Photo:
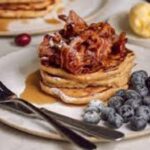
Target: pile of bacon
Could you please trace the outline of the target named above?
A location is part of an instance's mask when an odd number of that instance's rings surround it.
[[[52,34],[45,36],[43,41],[40,45],[39,50],[39,55],[42,65],[55,67],[63,69],[73,74],[77,74],[90,73],[95,72],[101,69],[105,69],[106,70],[117,65],[122,61],[123,61],[128,52],[125,46],[127,40],[125,36],[125,33],[121,33],[118,37],[115,33],[114,29],[107,23],[103,22],[98,23],[94,23],[89,25],[73,11],[70,11],[69,16],[61,15],[58,17],[66,23],[63,29],[56,32]]]

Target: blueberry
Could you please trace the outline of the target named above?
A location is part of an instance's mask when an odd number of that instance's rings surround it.
[[[124,101],[122,97],[118,96],[114,96],[109,99],[108,106],[113,108],[117,110],[120,106],[121,107]]]
[[[102,101],[98,100],[94,99],[96,100],[89,101],[91,102],[87,105],[90,107],[95,107],[100,110],[98,111],[100,111],[105,107]]]
[[[135,116],[142,116],[145,120],[150,121],[150,108],[147,106],[141,105],[143,106],[138,107],[135,111]]]
[[[126,90],[124,89],[120,89],[122,90],[117,91],[115,95],[118,96],[122,97],[125,101],[126,99]]]
[[[142,76],[140,77],[142,77],[146,80],[148,77],[148,73],[144,70],[141,70],[133,72]]]
[[[98,113],[100,113],[99,109],[97,107],[89,106],[91,107],[86,107],[84,110],[85,113],[94,111]]]
[[[125,123],[127,123],[134,115],[134,110],[131,106],[126,104],[126,105],[121,106],[118,111],[118,112],[123,118]]]
[[[95,124],[99,123],[100,119],[100,116],[97,112],[93,111],[89,111],[85,113],[84,113],[82,117],[83,117],[83,121],[87,122],[88,123]]]
[[[115,113],[115,109],[110,107],[106,107],[106,108],[102,110],[101,115],[101,119],[105,121],[109,120],[108,119],[109,114]]]
[[[135,99],[139,101],[140,103],[142,100],[142,98],[140,94],[134,90],[128,90],[127,89],[126,94],[127,99]]]
[[[140,85],[136,85],[135,89],[142,97],[143,95],[143,97],[148,95],[149,91],[147,87],[145,85],[139,84]]]
[[[146,85],[150,92],[150,77],[148,77],[146,81]]]
[[[143,99],[143,104],[146,105],[150,106],[150,96],[145,96]]]
[[[145,85],[143,84],[145,84],[145,80],[149,77],[148,76],[147,72],[143,70],[138,70],[140,71],[134,71],[136,72],[132,73],[131,78],[130,80],[133,87],[134,87],[139,84]]]
[[[131,99],[133,98],[129,99],[125,102],[125,105],[129,105],[134,109],[135,109],[140,106],[141,102],[140,104],[139,101],[135,99]]]
[[[147,121],[141,116],[134,116],[130,121],[130,127],[132,130],[137,131],[143,130],[146,126],[147,125]]]
[[[115,113],[110,113],[112,114],[109,114],[107,122],[108,124],[115,128],[120,128],[123,124],[123,119],[119,114]]]

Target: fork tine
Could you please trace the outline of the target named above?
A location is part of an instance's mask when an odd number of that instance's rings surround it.
[[[15,93],[14,93],[9,89],[0,81],[0,90],[1,88],[4,92],[5,90],[5,94],[6,93],[9,95],[15,95]]]
[[[0,81],[0,98],[3,99],[11,98],[14,97],[12,98],[16,97],[16,94],[14,93],[9,89]]]

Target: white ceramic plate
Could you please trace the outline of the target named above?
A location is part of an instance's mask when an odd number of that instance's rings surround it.
[[[19,20],[19,19],[9,22],[9,24],[7,24],[7,30],[3,31],[0,30],[0,35],[3,36],[12,35],[16,35],[20,33],[26,32],[32,34],[38,34],[53,31],[58,29],[62,27],[62,23],[48,23],[44,20],[55,19],[57,19],[58,21],[57,14],[55,11],[53,11],[49,13],[49,14],[42,18],[31,19],[25,20]],[[81,16],[85,18],[87,19],[85,20],[90,20],[96,17],[99,17],[99,15],[104,7],[110,0],[104,0],[106,1],[100,0],[88,0],[84,1],[80,0],[62,0],[64,5],[64,13],[67,14],[68,14],[69,10],[73,10],[75,11]],[[0,18],[0,24],[2,20]]]
[[[115,29],[117,33],[119,33],[123,31],[126,32],[126,33],[128,37],[129,42],[135,44],[150,48],[150,38],[146,39],[147,38],[143,38],[135,34],[131,29],[129,25],[128,18],[128,12],[121,12],[117,14],[108,19],[108,21]]]
[[[17,52],[14,52],[0,59],[0,69],[1,71],[0,76],[0,80],[8,87],[13,91],[19,95],[24,89],[25,88],[25,84],[24,83],[27,76],[31,73],[38,69],[38,59],[37,52],[36,48],[32,49],[27,48],[27,49],[22,50]],[[46,123],[42,121],[36,120],[31,119],[8,111],[1,108],[0,109],[0,121],[12,127],[31,134],[52,139],[63,140],[56,132],[55,130]],[[55,112],[60,113],[67,116],[78,119],[81,119],[81,115],[83,110],[83,107],[75,106],[70,106],[72,107],[56,102],[58,103],[42,105],[38,105],[38,107],[44,107]],[[150,75],[150,60],[149,62],[150,56],[150,51],[140,47],[131,45],[127,45],[128,48],[134,50],[134,51],[136,55],[136,64],[137,64],[134,68],[134,70],[143,69],[147,71]],[[139,132],[135,132],[131,131],[124,126],[119,129],[121,131],[125,133],[125,139],[142,136],[148,134],[150,134],[150,126],[148,125],[146,129],[143,131]],[[93,139],[92,137],[92,140],[97,141],[106,141],[103,139]]]

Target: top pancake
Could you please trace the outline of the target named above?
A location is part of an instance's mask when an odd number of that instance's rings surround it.
[[[61,0],[47,0],[41,1],[30,0],[32,1],[26,0],[26,1],[24,0],[24,4],[23,1],[23,0],[21,4],[20,1],[15,3],[7,3],[7,5],[3,3],[0,3],[0,17],[3,18],[31,18],[42,17],[48,14],[51,10],[56,9],[62,8],[62,4]]]
[[[104,70],[100,69],[99,71],[93,73],[78,75],[74,75],[65,71],[65,70],[58,68],[51,67],[49,66],[47,67],[41,64],[40,69],[45,72],[54,76],[61,77],[65,79],[68,79],[77,81],[81,83],[85,83],[86,82],[100,80],[105,79],[111,76],[118,74],[119,71],[123,68],[127,67],[128,62],[133,62],[133,61],[135,57],[134,53],[131,51],[129,51],[129,52],[125,59],[119,64],[115,67],[114,67],[109,70]]]
[[[46,0],[42,2],[35,2],[21,3],[7,3],[3,4],[5,3],[0,3],[0,9],[5,10],[30,10],[43,9],[50,5],[54,3],[54,0]]]
[[[29,3],[34,2],[43,2],[47,0],[0,0],[0,4],[7,3],[28,3],[31,2]]]

